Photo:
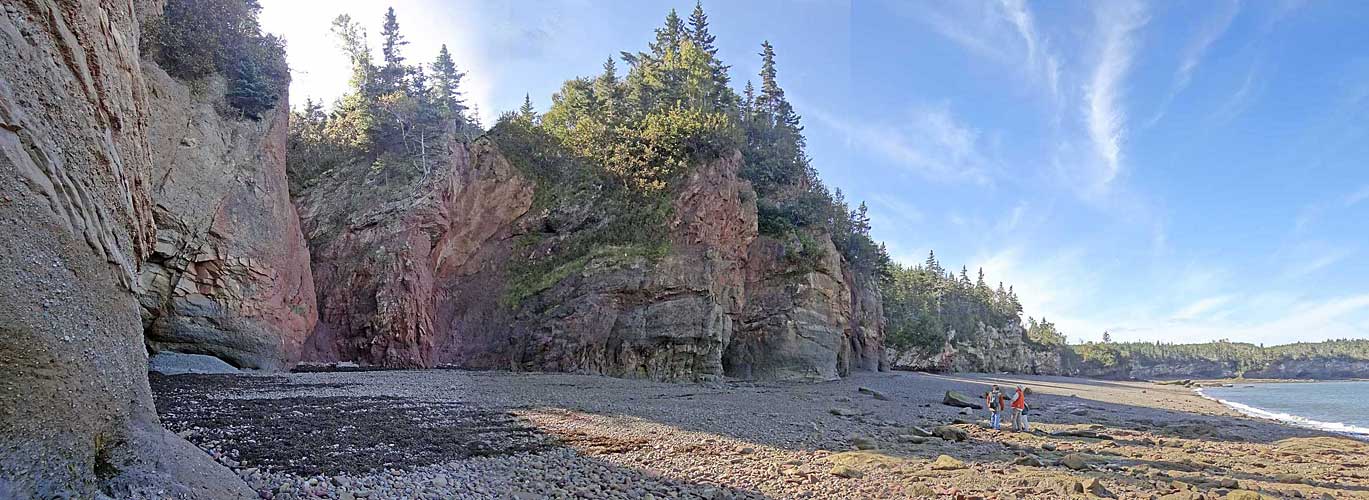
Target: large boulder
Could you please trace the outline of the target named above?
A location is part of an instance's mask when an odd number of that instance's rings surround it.
[[[947,390],[944,395],[942,404],[956,407],[976,409],[981,409],[984,407],[972,398],[962,393],[951,390]]]
[[[170,351],[217,356],[240,368],[287,369],[300,358],[301,349],[316,320],[315,294],[307,250],[286,179],[285,155],[289,109],[285,98],[259,121],[223,115],[216,107],[222,107],[225,88],[221,77],[204,78],[193,93],[188,84],[172,78],[150,61],[142,62],[152,117],[148,131],[153,163],[150,181],[157,240],[142,271],[143,292],[141,298],[148,346],[153,352]]]
[[[163,429],[154,411],[147,378],[147,360],[138,305],[140,261],[152,251],[155,240],[148,176],[152,163],[147,131],[150,116],[139,59],[139,19],[133,2],[103,2],[92,0],[32,0],[6,3],[0,11],[0,270],[0,368],[0,496],[15,498],[242,498],[253,493],[242,481],[188,443]]]

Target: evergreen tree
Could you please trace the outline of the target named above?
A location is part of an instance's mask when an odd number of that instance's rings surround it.
[[[868,236],[872,228],[867,205],[863,200],[852,215],[852,230],[856,234],[862,236]],[[981,271],[981,279],[982,277],[982,269]]]
[[[749,121],[754,113],[755,99],[756,99],[754,87],[751,81],[748,80],[744,88],[743,97],[741,105],[744,121]]]
[[[432,82],[431,89],[432,99],[444,120],[453,121],[459,123],[464,120],[466,108],[459,87],[461,80],[466,74],[458,70],[446,45],[442,44],[435,62],[431,64],[432,76]]]
[[[406,72],[406,67],[400,49],[408,43],[399,32],[399,27],[394,9],[390,6],[385,15],[381,33],[383,41],[382,46],[383,59],[385,64],[380,73],[382,93],[389,93],[404,88],[403,80]]]
[[[757,106],[762,111],[772,116],[776,114],[781,103],[785,101],[784,92],[777,83],[777,72],[775,64],[775,54],[773,46],[767,40],[762,42],[762,52],[758,55],[762,56],[762,66],[760,71],[761,83],[760,93],[757,99]]]
[[[714,45],[716,37],[709,33],[707,17],[702,7],[701,0],[698,0],[690,18],[689,23],[690,27],[689,36],[695,45],[706,52],[710,55],[716,55],[717,49]]]
[[[523,104],[519,107],[518,116],[529,123],[535,123],[537,119],[537,113],[530,99],[530,94],[525,93],[525,98]]]
[[[709,56],[712,77],[720,89],[727,89],[730,79],[727,73],[730,66],[725,65],[716,57],[718,49],[715,45],[716,37],[709,32],[707,16],[702,7],[701,0],[698,0],[689,20],[689,37],[695,45]]]
[[[671,9],[667,16],[663,27],[656,29],[656,40],[648,45],[655,60],[659,61],[665,58],[667,52],[678,50],[679,44],[686,36],[684,24],[675,10]]]
[[[350,90],[341,100],[336,109],[337,119],[329,120],[329,134],[335,142],[362,151],[369,150],[372,146],[376,124],[375,111],[377,96],[375,81],[375,68],[371,61],[371,54],[366,38],[365,30],[348,15],[340,15],[333,21],[332,30],[333,34],[338,37],[343,50],[351,60],[352,68],[352,75],[349,81]]]

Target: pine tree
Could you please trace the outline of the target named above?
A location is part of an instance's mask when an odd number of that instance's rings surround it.
[[[618,108],[622,97],[617,74],[617,69],[614,59],[610,56],[603,65],[603,71],[595,80],[593,88],[594,95],[600,110],[606,114],[611,122],[618,113]]]
[[[711,55],[716,55],[717,49],[714,45],[716,37],[709,33],[707,17],[702,8],[701,0],[698,0],[689,20],[690,29],[689,34],[690,38],[697,47]]]
[[[689,37],[695,46],[707,54],[710,60],[710,70],[714,81],[718,89],[727,91],[730,78],[726,72],[731,66],[724,65],[717,57],[716,37],[709,32],[707,16],[702,7],[701,0],[698,0],[689,20]],[[714,98],[725,98],[725,93],[721,92]]]
[[[936,258],[933,250],[929,250],[929,254],[924,264],[926,271],[934,275],[941,275],[944,271],[940,264]]]
[[[432,83],[431,87],[432,99],[445,120],[454,120],[459,123],[463,121],[466,108],[459,87],[460,83],[465,73],[458,70],[446,45],[442,44],[435,62],[431,64],[432,76]]]
[[[383,93],[393,92],[402,88],[406,70],[403,57],[400,52],[401,47],[409,43],[399,32],[399,27],[394,9],[390,6],[385,15],[381,33],[383,39],[382,50],[385,65],[381,71],[381,84]]]
[[[784,92],[777,83],[777,72],[775,64],[775,54],[773,46],[767,40],[762,42],[762,50],[760,54],[762,58],[762,66],[760,71],[761,81],[761,89],[757,101],[757,106],[761,111],[774,115],[779,107],[779,103],[785,101]]]
[[[530,94],[525,93],[525,99],[523,103],[520,107],[518,113],[519,118],[526,120],[529,123],[535,123],[537,118],[537,114],[533,105],[530,99]]]
[[[741,106],[744,119],[749,120],[751,116],[754,112],[755,100],[756,99],[754,87],[751,81],[749,79],[744,88]]]
[[[657,61],[663,60],[667,52],[677,51],[680,43],[686,36],[684,24],[675,10],[671,9],[667,16],[663,27],[656,29],[656,40],[649,45],[653,58]]]
[[[868,208],[865,202],[862,201],[852,216],[852,231],[856,234],[862,236],[868,236],[872,227],[870,218],[868,214]]]

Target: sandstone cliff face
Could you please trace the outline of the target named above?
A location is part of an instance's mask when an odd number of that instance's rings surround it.
[[[428,183],[377,208],[350,213],[344,221],[334,216],[348,191],[342,179],[322,179],[298,198],[312,250],[321,321],[309,344],[307,360],[352,360],[384,366],[438,366],[579,372],[674,381],[709,380],[728,375],[763,378],[832,379],[856,369],[882,368],[882,320],[877,289],[849,276],[829,238],[818,235],[825,244],[819,270],[795,275],[775,241],[757,237],[755,194],[739,175],[742,159],[738,153],[697,165],[672,194],[668,251],[656,258],[614,247],[599,248],[514,305],[505,301],[511,268],[551,252],[582,231],[590,230],[614,215],[597,213],[588,193],[578,202],[532,209],[536,185],[513,166],[489,139],[480,139],[468,148],[454,143],[448,161]]]
[[[743,302],[744,249],[755,236],[756,218],[754,206],[749,211],[742,200],[755,198],[748,184],[739,179],[740,154],[701,164],[689,174],[673,197],[674,214],[669,223],[670,251],[656,263],[643,256],[622,256],[611,249],[592,256],[583,269],[520,304],[511,330],[514,340],[510,356],[515,369],[569,371],[661,380],[707,380],[722,376],[721,355],[735,331],[734,315]],[[547,228],[542,214],[532,214],[531,227]],[[557,245],[557,236],[542,239],[540,246]],[[529,252],[543,251],[536,245]]]
[[[890,354],[897,368],[916,370],[969,372],[1001,372],[1056,375],[1066,373],[1065,363],[1060,350],[1036,345],[1029,342],[1022,324],[1009,324],[997,327],[980,323],[976,331],[969,335],[958,335],[953,333],[941,351],[931,354],[912,352]]]
[[[0,268],[13,271],[0,276],[0,460],[0,498],[94,497],[99,493],[121,498],[244,497],[252,492],[242,482],[187,443],[162,429],[152,408],[137,300],[139,261],[151,252],[155,239],[148,181],[152,155],[148,142],[148,107],[138,55],[139,24],[133,3],[86,0],[5,2],[0,20]]]
[[[819,246],[815,258],[795,258],[802,247],[797,237],[786,243],[772,238],[759,238],[750,246],[746,304],[742,312],[742,325],[736,339],[729,347],[726,359],[729,375],[746,378],[798,380],[832,380],[848,374],[853,367],[866,370],[878,370],[883,366],[882,343],[882,317],[876,288],[856,281],[851,273],[845,271],[839,253],[825,234],[817,233],[813,239]]]
[[[530,207],[533,187],[486,141],[468,148],[460,143],[450,143],[447,163],[405,195],[375,207],[357,207],[350,197],[356,183],[339,177],[324,179],[300,195],[298,202],[313,258],[315,286],[320,309],[318,325],[308,343],[305,358],[312,361],[352,360],[374,365],[402,367],[427,367],[440,362],[433,356],[439,340],[448,336],[434,324],[440,305],[451,315],[453,310],[440,296],[440,286],[470,274],[470,261],[491,239],[508,231],[507,227]]]
[[[152,119],[148,131],[152,160],[150,181],[157,240],[142,271],[143,294],[140,298],[148,347],[155,352],[164,350],[216,356],[242,368],[286,369],[299,359],[304,340],[312,330],[317,316],[309,256],[289,194],[285,169],[288,105],[284,100],[261,121],[228,117],[215,108],[223,106],[224,87],[221,78],[209,78],[196,84],[207,87],[194,92],[184,83],[172,78],[150,61],[142,62]]]

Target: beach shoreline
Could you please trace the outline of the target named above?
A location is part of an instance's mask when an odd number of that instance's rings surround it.
[[[233,376],[157,377],[153,384],[164,423],[233,467],[249,484],[270,499],[320,495],[337,498],[442,498],[459,491],[464,498],[839,498],[1064,498],[1089,495],[1122,498],[1219,498],[1239,491],[1274,498],[1365,498],[1369,488],[1369,445],[1336,435],[1250,417],[1181,386],[1062,377],[991,374],[858,373],[841,380],[817,383],[753,383],[733,380],[709,384],[669,384],[581,375],[430,370]],[[947,390],[976,399],[994,383],[1032,387],[1029,415],[1036,433],[1018,433],[986,429],[987,412],[942,405]],[[348,459],[346,471],[330,470],[326,458],[308,466],[282,466],[281,456],[341,447]],[[209,426],[228,413],[252,423],[255,411],[262,417],[302,414],[297,420],[275,426],[228,425],[229,431]],[[441,453],[422,453],[435,444],[409,435],[444,435]],[[378,400],[389,413],[349,403]],[[463,431],[477,425],[490,432],[468,437]],[[423,432],[406,432],[405,425],[419,425]]]

